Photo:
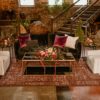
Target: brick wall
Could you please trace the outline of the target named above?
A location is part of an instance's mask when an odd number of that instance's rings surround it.
[[[0,9],[4,9],[2,10],[6,9],[10,10],[8,9],[14,9],[17,13],[18,14],[20,12],[22,12],[27,13],[25,14],[32,17],[33,15],[35,18],[35,16],[39,17],[39,13],[42,12],[43,12],[43,14],[47,13],[42,9],[41,10],[41,6],[40,8],[34,7],[19,7],[18,2],[18,0],[0,0]],[[36,4],[37,4],[40,3],[38,4],[44,3],[42,4],[47,3],[47,0],[35,0]],[[65,2],[72,3],[73,0],[64,0]],[[91,0],[91,2],[94,2],[96,0]],[[36,10],[36,8],[37,8],[37,9]]]

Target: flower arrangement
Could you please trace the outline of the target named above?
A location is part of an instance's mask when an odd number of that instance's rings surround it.
[[[85,41],[85,44],[88,45],[93,45],[93,40],[91,38],[87,37]]]
[[[47,60],[53,60],[57,59],[58,54],[57,56],[57,50],[54,48],[46,48],[45,50],[41,50],[39,51],[39,55],[42,59]]]

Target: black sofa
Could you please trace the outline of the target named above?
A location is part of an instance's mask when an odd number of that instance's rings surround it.
[[[25,52],[27,52],[35,50],[40,46],[44,46],[48,45],[48,37],[47,39],[48,35],[49,34],[36,35],[30,34],[31,41],[27,41],[27,46],[22,48],[20,48],[20,46],[19,39],[16,39],[14,43],[14,47],[15,55],[16,59],[20,60],[20,58],[21,60]]]
[[[81,51],[82,45],[80,41],[78,39],[75,45],[75,49],[69,48],[62,49],[66,51],[64,52],[71,52],[76,60],[78,61],[80,59],[81,55]],[[66,34],[57,33],[56,34],[52,34],[50,35],[51,45],[53,45],[55,37],[55,35],[65,36],[64,35]],[[75,35],[73,34],[69,34],[71,33],[67,34],[70,36],[75,37]]]
[[[31,38],[33,40],[38,40],[38,43],[35,42],[31,44],[33,45],[29,46],[28,46],[24,48],[20,48],[19,40],[16,40],[14,44],[14,47],[16,59],[22,59],[23,56],[25,52],[31,51],[32,50],[33,52],[33,48],[35,50],[40,46],[46,46],[48,44],[48,40],[47,35],[42,35],[44,36],[39,35],[41,36],[37,35],[39,36],[35,35],[36,36],[32,35]],[[67,51],[65,52],[71,52],[77,61],[80,59],[81,55],[81,44],[78,40],[75,46],[75,49],[67,48]],[[51,45],[53,45],[55,37],[55,34],[51,34],[50,38],[51,40]],[[74,36],[72,33],[71,36]]]

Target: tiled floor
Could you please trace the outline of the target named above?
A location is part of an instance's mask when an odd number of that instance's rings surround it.
[[[33,86],[31,87],[0,87],[0,100],[57,100],[56,92],[56,88],[53,86]]]
[[[58,96],[57,100],[100,100],[100,86],[82,86],[84,87],[80,86],[78,87],[69,87],[69,89],[61,88],[58,89],[58,91],[57,98]]]
[[[65,87],[57,87],[57,88],[54,86],[27,86],[29,87],[25,86],[27,87],[0,87],[0,100],[100,100],[100,86],[86,86],[80,87],[82,86],[78,87],[70,87],[72,86],[68,87],[67,86]]]

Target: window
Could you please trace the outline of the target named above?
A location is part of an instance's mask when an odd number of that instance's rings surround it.
[[[30,7],[34,5],[34,0],[19,0],[19,5],[22,6]]]
[[[87,0],[81,0],[77,3],[75,4],[77,5],[87,5]],[[77,0],[74,0],[75,3]]]
[[[50,6],[55,5],[62,5],[63,1],[64,0],[48,0],[48,5],[52,5]]]

